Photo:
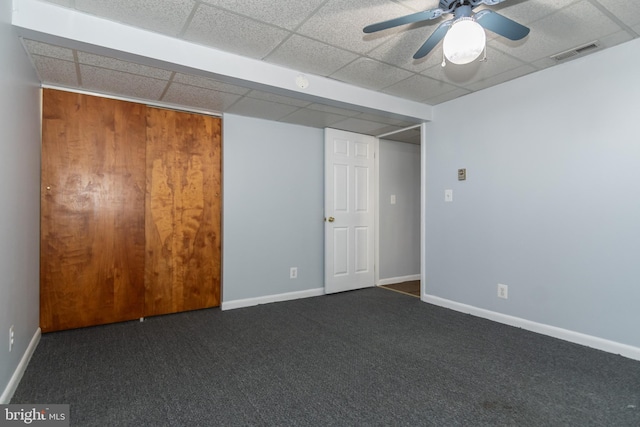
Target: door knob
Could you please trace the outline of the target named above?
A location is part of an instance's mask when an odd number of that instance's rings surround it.
[[[329,217],[328,220],[328,222],[334,222],[335,220],[335,218],[333,217]]]

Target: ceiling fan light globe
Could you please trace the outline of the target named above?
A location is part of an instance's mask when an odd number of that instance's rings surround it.
[[[478,58],[485,48],[486,40],[486,36],[483,27],[470,17],[461,18],[454,22],[444,38],[443,49],[445,57],[452,63],[460,65],[467,64]]]

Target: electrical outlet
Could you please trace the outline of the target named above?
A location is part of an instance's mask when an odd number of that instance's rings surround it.
[[[14,344],[14,327],[12,324],[9,330],[9,352],[11,352]]]
[[[508,299],[508,286],[504,284],[498,284],[497,287],[497,295],[499,298]]]
[[[291,267],[290,270],[290,279],[297,279],[298,273],[297,267]]]

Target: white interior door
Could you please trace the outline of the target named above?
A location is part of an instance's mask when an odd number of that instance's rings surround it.
[[[325,293],[332,293],[374,286],[374,194],[374,165],[375,137],[331,129],[325,129]]]

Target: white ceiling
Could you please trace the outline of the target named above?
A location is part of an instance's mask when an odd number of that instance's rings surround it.
[[[593,42],[600,46],[582,55],[635,39],[640,33],[640,8],[635,0],[509,0],[490,8],[528,27],[532,30],[525,39],[514,43],[487,31],[487,60],[463,66],[447,65],[443,69],[441,45],[420,61],[411,57],[442,20],[449,19],[447,15],[434,21],[406,26],[368,35],[362,32],[363,26],[438,6],[438,0],[63,0],[41,0],[64,8],[189,42],[272,64],[312,76],[318,76],[419,103],[434,105],[561,63],[550,56]],[[331,127],[367,134],[377,135],[411,126],[421,120],[402,119],[357,108],[341,108],[319,101],[241,84],[231,84],[202,73],[177,72],[169,67],[152,67],[113,52],[107,55],[81,45],[80,49],[70,41],[49,41],[45,34],[41,37],[24,38],[24,45],[43,84],[133,98],[208,111],[224,112],[316,127]],[[414,142],[419,139],[419,130],[413,129],[388,138]]]

